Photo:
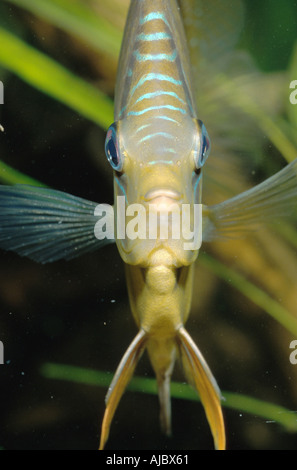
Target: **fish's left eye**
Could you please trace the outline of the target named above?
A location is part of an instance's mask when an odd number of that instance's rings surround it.
[[[113,169],[116,171],[121,171],[123,167],[123,161],[119,148],[117,136],[117,128],[116,123],[113,123],[109,128],[107,132],[105,143],[105,150],[106,156]]]
[[[205,126],[202,121],[198,120],[198,130],[197,147],[195,150],[194,158],[195,160],[196,169],[201,169],[205,163],[210,153],[211,145],[209,136]]]

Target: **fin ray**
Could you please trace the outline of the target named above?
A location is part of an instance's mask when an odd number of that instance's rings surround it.
[[[181,11],[186,29],[189,50],[191,55],[191,62],[196,73],[200,71],[203,63],[212,63],[223,57],[234,48],[242,31],[244,20],[244,6],[242,0],[233,0],[227,4],[219,0],[210,0],[206,1],[200,0],[179,0],[181,7]]]
[[[246,232],[254,230],[261,225],[273,222],[284,217],[296,216],[297,212],[297,159],[296,159],[276,174],[254,187],[238,195],[219,204],[209,207],[205,206],[203,210],[203,241],[212,241],[221,238],[229,238],[241,236]]]
[[[221,405],[221,394],[218,386],[206,362],[198,348],[190,336],[183,327],[179,328],[177,337],[180,347],[181,353],[187,375],[188,373],[189,379],[193,384],[198,392],[205,410],[206,415],[209,423],[214,440],[216,450],[225,450],[225,431]]]
[[[139,359],[143,351],[146,335],[145,331],[141,329],[134,339],[125,353],[118,367],[110,386],[106,399],[106,408],[103,420],[99,450],[103,450],[108,439],[110,427],[115,411],[128,383],[129,383]]]
[[[107,239],[99,240],[95,237],[94,228],[99,218],[94,215],[97,204],[78,197],[55,190],[24,185],[7,186],[3,185],[0,189],[0,248],[16,252],[22,256],[26,256],[38,262],[45,263],[56,261],[60,259],[70,260],[83,254],[98,249],[114,240]]]
[[[174,364],[173,360],[168,368],[165,373],[157,373],[158,392],[160,408],[160,419],[161,429],[164,434],[171,437],[171,406],[170,385],[171,377]]]

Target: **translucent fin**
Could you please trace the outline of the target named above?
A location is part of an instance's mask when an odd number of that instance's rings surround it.
[[[68,260],[97,249],[113,241],[108,239],[98,240],[94,233],[95,224],[100,219],[93,214],[98,204],[62,192],[49,189],[23,185],[14,186],[0,186],[0,248],[13,251],[42,263],[52,262],[61,259]]]
[[[181,327],[178,331],[177,339],[180,347],[183,363],[187,377],[199,393],[211,430],[214,440],[216,450],[225,450],[225,431],[221,405],[221,396],[219,388],[206,362],[195,343],[183,327]]]
[[[212,206],[203,208],[203,241],[212,241],[221,238],[232,238],[241,236],[246,232],[257,229],[262,224],[275,222],[283,217],[291,217],[297,215],[297,159],[280,171],[260,184],[222,203]]]
[[[171,436],[171,407],[170,384],[172,374],[176,359],[177,347],[175,338],[161,338],[150,336],[146,346],[150,361],[156,375],[160,409],[160,423],[162,432],[167,436]]]
[[[229,0],[227,3],[220,0],[179,0],[184,21],[189,50],[194,71],[196,67],[200,68],[204,62],[211,62],[220,58],[229,52],[234,47],[238,40],[243,27],[244,13],[243,1],[239,0]]]
[[[171,406],[170,385],[171,377],[174,364],[174,360],[164,374],[157,374],[158,392],[160,407],[160,422],[162,431],[165,435],[170,436],[171,434]]]
[[[113,417],[119,402],[134,372],[136,366],[144,348],[146,336],[145,331],[141,329],[130,345],[123,357],[120,363],[110,386],[106,399],[106,408],[103,420],[99,450],[103,450],[108,439],[110,427]]]

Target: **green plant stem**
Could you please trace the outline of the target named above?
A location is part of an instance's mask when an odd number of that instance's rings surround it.
[[[273,318],[277,321],[291,333],[295,336],[297,336],[297,319],[281,305],[275,300],[270,297],[267,293],[250,282],[237,272],[221,263],[217,260],[208,255],[201,253],[199,259],[201,263],[225,281],[229,283],[249,299],[264,310]]]
[[[12,184],[10,185],[19,184],[26,184],[34,186],[45,187],[45,185],[37,180],[26,175],[25,174],[18,171],[6,164],[2,161],[0,161],[0,182],[4,184]]]
[[[285,132],[285,124],[281,118],[273,119],[255,102],[248,96],[242,93],[240,86],[240,79],[230,79],[221,74],[217,80],[218,89],[221,89],[221,95],[234,107],[239,109],[244,113],[252,117],[256,123],[266,134],[288,163],[294,161],[297,157],[297,151],[296,147],[287,136]]]
[[[81,0],[5,0],[9,3],[13,4],[26,10],[48,22],[83,40],[87,44],[97,51],[107,53],[111,58],[118,59],[121,45],[122,33],[105,19],[96,14]]]
[[[106,130],[113,120],[113,104],[112,100],[99,90],[84,80],[76,76],[68,70],[44,54],[36,50],[14,35],[0,27],[0,64],[18,76],[23,80],[41,91],[58,100],[92,121]]]
[[[228,392],[222,392],[223,398],[222,405],[227,408],[233,409],[242,413],[248,413],[264,419],[270,422],[274,422],[283,426],[289,431],[297,432],[297,418],[296,413],[290,411],[283,407],[247,396]],[[48,379],[61,380],[90,385],[108,388],[112,379],[112,374],[109,372],[97,371],[68,365],[52,363],[45,363],[41,368],[41,374]],[[134,377],[126,389],[132,392],[138,392],[157,395],[157,387],[155,379],[139,377]],[[179,399],[198,401],[199,398],[195,391],[186,384],[174,382],[171,383],[171,397]]]

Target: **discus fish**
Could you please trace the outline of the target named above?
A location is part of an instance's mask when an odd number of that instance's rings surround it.
[[[147,350],[158,384],[161,427],[167,435],[171,431],[170,380],[177,356],[181,358],[187,379],[196,389],[202,401],[213,437],[215,449],[225,449],[226,442],[220,390],[202,354],[185,328],[191,305],[194,266],[202,242],[241,235],[257,226],[283,216],[290,216],[296,207],[297,185],[297,159],[259,185],[222,203],[209,207],[202,204],[202,173],[210,153],[210,138],[197,110],[191,79],[191,69],[182,17],[176,0],[132,0],[126,24],[119,64],[115,96],[115,119],[107,133],[105,147],[107,159],[114,171],[114,207],[110,208],[56,190],[19,185],[13,186],[0,186],[0,247],[42,263],[53,262],[60,259],[70,260],[85,253],[99,249],[108,243],[115,242],[126,269],[126,277],[131,310],[139,331],[122,358],[108,391],[99,448],[103,449],[107,441],[114,413],[143,351]],[[172,207],[179,210],[184,207],[199,208],[187,231],[180,230],[180,237],[174,237],[171,229],[167,237],[161,237],[160,231],[164,224],[158,218],[155,235],[151,238],[147,225],[142,232],[142,236],[127,236],[132,220],[134,228],[138,225],[133,217],[136,205],[144,209],[142,221],[146,222],[152,205],[158,214],[168,213]],[[98,223],[112,228],[107,236],[95,236]],[[186,248],[190,233],[196,242]],[[174,219],[173,212],[166,223]]]

